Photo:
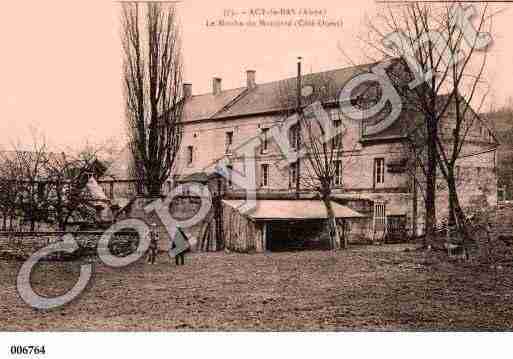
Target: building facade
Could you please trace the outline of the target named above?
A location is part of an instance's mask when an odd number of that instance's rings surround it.
[[[314,191],[303,183],[308,171],[309,162],[303,159],[299,160],[299,172],[296,163],[287,163],[283,145],[273,134],[273,129],[283,129],[285,122],[283,103],[279,101],[280,83],[294,79],[258,84],[255,71],[246,71],[246,87],[226,90],[222,90],[222,78],[212,79],[212,93],[192,96],[192,84],[185,84],[184,133],[175,175],[183,178],[200,173],[212,173],[218,170],[221,162],[234,175],[242,176],[255,173],[254,190],[259,198],[288,199],[297,195],[296,178],[300,176],[300,198],[311,198]],[[335,200],[358,211],[363,216],[347,221],[351,240],[371,240],[384,233],[377,233],[380,222],[388,228],[397,227],[405,228],[410,234],[415,230],[420,234],[423,230],[423,215],[422,180],[418,170],[411,170],[412,156],[406,144],[405,132],[415,123],[416,114],[405,111],[395,123],[378,133],[368,134],[364,124],[343,120],[342,149],[339,169],[335,175],[332,195]],[[476,118],[469,132],[457,164],[457,172],[460,198],[464,208],[481,199],[491,206],[496,204],[495,141],[494,136],[476,114]],[[357,74],[366,70],[365,65],[325,72],[322,76],[327,77],[340,86]],[[441,222],[447,214],[448,197],[443,178],[439,178],[438,198],[438,218]],[[227,195],[242,195],[254,188],[242,188],[228,175],[224,175],[227,179]],[[449,136],[451,132],[451,110],[441,124],[441,130]],[[289,141],[287,151],[295,151],[294,129],[290,127],[287,137]],[[312,74],[304,77],[303,86],[308,84]],[[340,111],[337,107],[328,107],[326,111]],[[329,118],[340,118],[338,114]]]

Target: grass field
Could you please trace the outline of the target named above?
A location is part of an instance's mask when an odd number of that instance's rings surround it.
[[[177,267],[163,254],[154,265],[140,263],[118,270],[97,263],[92,284],[77,300],[59,309],[43,312],[30,308],[18,297],[15,287],[16,276],[20,263],[0,261],[1,288],[0,321],[2,330],[237,330],[508,330],[513,329],[513,270],[505,267],[497,273],[459,263],[451,263],[430,252],[405,251],[406,245],[386,245],[382,246],[359,246],[335,253],[316,251],[245,255],[218,253],[188,255],[184,267]],[[78,263],[43,263],[37,267],[32,280],[37,291],[42,294],[57,294],[71,287],[78,276]]]

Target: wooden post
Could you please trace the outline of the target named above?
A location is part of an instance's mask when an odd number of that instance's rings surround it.
[[[262,248],[263,252],[267,251],[267,223],[264,222],[262,225]]]
[[[301,130],[301,83],[301,57],[298,57],[297,70],[297,113],[299,119],[297,125],[296,148],[296,152],[298,156],[296,164],[296,197],[299,198],[300,196],[300,161],[299,157],[301,140],[300,142]]]

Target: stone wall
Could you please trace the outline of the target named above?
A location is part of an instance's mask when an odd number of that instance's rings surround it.
[[[485,151],[489,147],[484,144],[470,144],[464,145],[463,155],[457,162],[455,170],[457,179],[456,181],[459,200],[463,210],[468,209],[478,203],[484,208],[494,208],[497,204],[497,176],[495,164],[495,151]],[[437,219],[438,224],[442,224],[448,217],[449,205],[449,197],[446,182],[439,170],[437,181],[437,195],[436,199]],[[424,229],[424,220],[425,208],[422,193],[419,193],[418,200],[418,228],[421,234]]]
[[[186,124],[177,166],[176,172],[183,176],[198,172],[213,171],[215,167],[215,161],[226,155],[226,132],[233,132],[233,144],[230,148],[235,149],[255,137],[260,135],[263,128],[270,128],[284,119],[280,116],[253,116],[244,118],[226,120],[208,121],[197,123]],[[347,127],[343,140],[343,146],[345,150],[342,156],[343,171],[342,175],[343,185],[346,189],[364,191],[374,190],[373,176],[374,158],[385,158],[385,165],[402,157],[404,150],[403,146],[399,144],[382,143],[362,146],[359,141],[359,127]],[[267,151],[263,153],[257,148],[255,152],[257,186],[260,186],[261,170],[261,164],[269,164],[269,185],[262,191],[271,190],[289,190],[290,177],[288,168],[281,166],[283,156],[277,143],[270,138]],[[384,191],[407,187],[409,179],[406,173],[396,173],[387,171],[385,175],[385,182],[376,186],[377,190]],[[234,155],[229,157],[235,170],[240,173],[245,173],[244,167],[248,164]],[[192,164],[188,164],[186,154],[188,146],[194,146],[194,156]],[[310,172],[306,169],[309,165],[305,159],[301,164],[303,176]]]

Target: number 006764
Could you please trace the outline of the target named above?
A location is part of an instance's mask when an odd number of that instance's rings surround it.
[[[45,347],[44,345],[40,346],[36,345],[12,345],[10,348],[10,354],[13,355],[42,355],[46,354],[45,351]]]

